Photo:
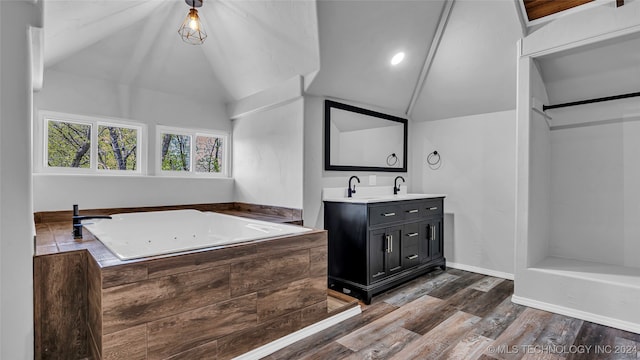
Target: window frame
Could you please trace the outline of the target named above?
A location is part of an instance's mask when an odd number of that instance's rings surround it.
[[[218,130],[189,128],[161,125],[156,125],[156,154],[155,158],[156,174],[160,176],[179,177],[189,177],[220,178],[229,178],[230,170],[230,143],[229,145],[230,133]],[[189,136],[190,138],[189,171],[180,171],[162,170],[162,134],[169,134]],[[197,172],[195,163],[196,149],[196,140],[197,136],[222,138],[223,143],[222,148],[223,153],[221,158],[222,160],[221,172],[217,173],[213,172]]]
[[[147,162],[147,128],[146,124],[125,119],[119,119],[113,118],[88,116],[56,112],[48,111],[39,111],[38,132],[42,133],[37,143],[40,148],[36,153],[37,157],[34,162],[33,172],[38,173],[61,174],[74,174],[85,175],[89,174],[105,176],[138,176],[146,174]],[[91,128],[90,145],[90,164],[89,168],[78,168],[49,166],[48,161],[49,135],[49,121],[69,123],[83,125],[89,125]],[[110,170],[98,168],[98,128],[101,126],[107,126],[118,127],[136,130],[136,170],[122,170],[116,169]]]

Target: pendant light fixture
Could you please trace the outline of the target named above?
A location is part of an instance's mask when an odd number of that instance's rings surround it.
[[[198,14],[197,8],[202,6],[204,0],[184,0],[191,8],[187,16],[180,27],[178,32],[184,42],[194,45],[201,45],[208,36],[204,30]]]

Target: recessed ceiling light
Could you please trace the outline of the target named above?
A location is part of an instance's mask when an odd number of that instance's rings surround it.
[[[397,65],[402,62],[405,56],[405,53],[403,52],[399,52],[393,56],[390,62],[392,66],[393,65]]]

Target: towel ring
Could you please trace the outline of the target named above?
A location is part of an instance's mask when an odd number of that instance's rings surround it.
[[[434,151],[427,156],[427,161],[428,165],[432,166],[436,166],[437,165],[441,162],[441,158],[440,154],[436,151]]]
[[[388,166],[393,166],[398,163],[398,158],[395,153],[393,153],[388,156],[386,161]]]

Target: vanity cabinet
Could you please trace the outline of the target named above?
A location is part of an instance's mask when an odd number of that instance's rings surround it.
[[[443,197],[425,199],[378,202],[334,201],[325,201],[324,214],[325,227],[328,232],[329,245],[328,254],[328,288],[359,298],[369,305],[372,296],[432,270],[437,267],[446,268],[446,261],[443,255]]]
[[[400,249],[400,240],[402,232],[402,227],[393,227],[384,229],[369,231],[369,238],[370,243],[369,252],[369,278],[370,282],[374,282],[378,280],[386,277],[391,274],[399,272],[403,267]],[[395,247],[396,251],[393,251]]]

